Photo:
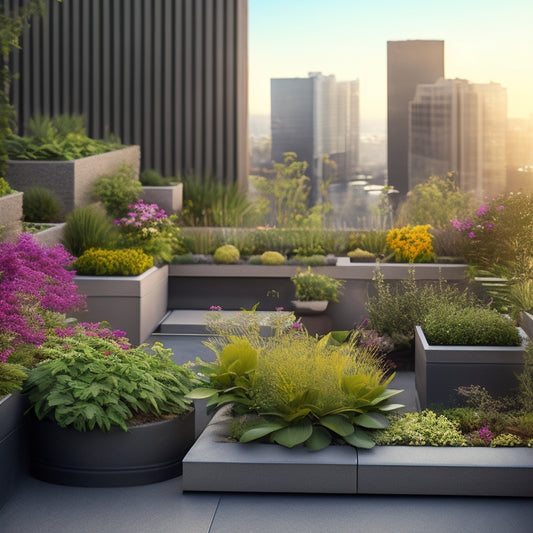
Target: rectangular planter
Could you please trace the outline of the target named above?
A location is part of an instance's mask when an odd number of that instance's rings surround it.
[[[416,325],[415,332],[415,382],[421,409],[433,404],[451,406],[455,404],[456,395],[454,391],[460,386],[477,385],[484,387],[493,395],[507,395],[518,385],[516,375],[523,370],[523,353],[526,342],[526,336],[522,330],[523,341],[522,346],[443,346],[429,345],[421,327]]]
[[[169,215],[181,212],[183,199],[183,183],[179,183],[171,186],[143,186],[143,193],[142,197],[145,203],[155,203]]]
[[[87,311],[74,313],[80,321],[96,322],[105,320],[109,322],[113,328],[123,330],[135,345],[144,342],[154,330],[167,312],[168,280],[168,265],[159,268],[153,267],[139,276],[131,277],[116,277],[76,276],[75,281],[79,293],[87,295]]]
[[[65,212],[70,212],[76,207],[88,205],[92,202],[90,191],[92,185],[99,176],[116,173],[121,163],[125,163],[131,165],[138,176],[140,167],[140,146],[130,146],[125,148],[76,160],[66,161],[21,161],[9,160],[6,178],[11,187],[23,191],[32,186],[40,186],[50,189],[60,198]]]
[[[57,224],[53,224],[48,228],[38,232],[34,234],[35,240],[42,246],[51,247],[57,244],[61,243],[64,233],[66,223],[61,223]]]
[[[311,452],[300,446],[290,449],[278,445],[253,443],[242,444],[224,441],[231,420],[224,411],[219,411],[183,460],[183,490],[212,492],[331,493],[358,494],[502,496],[533,497],[533,455],[530,448],[489,448],[378,446],[370,450],[356,449],[350,446],[332,446],[317,452]]]
[[[22,219],[23,213],[22,209],[23,199],[23,192],[15,192],[15,193],[0,197],[0,240],[13,240],[22,230]]]
[[[533,315],[529,313],[522,311],[520,314],[519,322],[521,327],[531,340],[533,340]]]

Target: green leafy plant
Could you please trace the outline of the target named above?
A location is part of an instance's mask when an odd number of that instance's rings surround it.
[[[357,248],[348,252],[348,257],[354,261],[369,262],[374,262],[376,259],[376,255],[371,252],[366,251],[359,248]]]
[[[523,446],[525,445],[524,440],[520,437],[514,434],[508,433],[504,433],[493,438],[490,444],[490,447],[512,447]]]
[[[49,359],[40,363],[30,372],[24,389],[28,396],[32,410],[39,419],[51,419],[62,427],[71,427],[79,432],[98,428],[107,432],[114,424],[127,431],[127,425],[137,417],[141,420],[156,420],[162,416],[186,414],[191,408],[190,402],[184,398],[196,382],[191,370],[172,363],[170,349],[166,349],[159,343],[155,343],[148,353],[146,344],[134,349],[120,331],[113,332],[99,324],[87,324],[61,331],[59,335],[48,340],[41,350]]]
[[[4,362],[0,364],[0,398],[10,393],[15,390],[21,390],[23,384],[27,377],[27,371],[22,365]]]
[[[451,300],[443,303],[437,302],[426,313],[422,320],[422,328],[429,344],[436,345],[500,346],[521,346],[522,340],[514,323],[510,318],[506,317],[495,310],[477,306],[461,307]]]
[[[528,343],[524,352],[524,368],[522,373],[518,374],[519,386],[518,392],[521,403],[526,411],[533,412],[533,343],[529,342]]]
[[[275,330],[273,337],[262,337],[252,331],[241,337],[226,334],[225,341],[210,344],[218,357],[215,363],[198,362],[200,375],[204,376],[204,385],[187,396],[191,398],[209,398],[208,409],[214,410],[233,402],[235,414],[256,414],[260,420],[241,434],[240,441],[247,442],[267,438],[271,442],[290,447],[302,444],[311,450],[319,450],[336,441],[362,448],[371,448],[375,443],[365,429],[385,428],[390,423],[384,414],[401,406],[389,403],[389,399],[399,392],[386,388],[394,376],[387,376],[379,360],[369,350],[357,347],[352,343],[340,344],[330,342],[330,336],[319,339],[308,335],[298,327],[290,326]]]
[[[118,230],[111,220],[102,208],[91,206],[85,206],[73,210],[66,217],[66,223],[62,240],[65,247],[72,255],[78,257],[91,248],[100,248],[102,249],[111,248],[116,244],[118,237]]]
[[[387,246],[386,240],[388,231],[382,231],[372,230],[374,231],[359,232],[350,234],[348,244],[349,250],[353,250],[357,248],[367,251],[379,256],[380,255],[385,254]]]
[[[33,186],[24,191],[23,200],[23,215],[25,220],[33,222],[44,223],[49,223],[60,222],[62,218],[61,215],[62,209],[60,201],[56,194],[49,189],[37,186]]]
[[[15,193],[10,187],[6,180],[2,177],[0,177],[0,197]]]
[[[179,180],[175,177],[164,177],[158,172],[152,169],[148,169],[141,172],[140,177],[140,181],[143,186],[167,186],[176,184]]]
[[[122,217],[127,214],[129,205],[134,204],[142,195],[142,186],[137,177],[133,168],[129,165],[122,163],[115,174],[102,176],[95,181],[92,188],[92,194],[95,200],[101,201],[109,215],[117,219]]]
[[[290,264],[304,265],[309,267],[326,266],[327,262],[325,255],[319,255],[305,256],[297,255],[292,258],[289,261]]]
[[[286,263],[286,259],[283,255],[278,252],[274,251],[265,251],[261,256],[261,264],[266,265],[282,265]]]
[[[98,276],[137,276],[144,272],[153,266],[153,258],[139,249],[129,249],[107,250],[91,248],[78,257],[74,263],[74,267],[79,275]]]
[[[234,245],[226,244],[216,249],[213,255],[214,263],[221,264],[234,264],[238,262],[240,258],[240,254],[238,249]]]
[[[317,274],[312,272],[309,266],[307,271],[301,271],[291,278],[291,280],[295,288],[297,300],[306,301],[316,301],[325,300],[334,302],[338,302],[341,291],[344,281],[335,279],[323,274]]]

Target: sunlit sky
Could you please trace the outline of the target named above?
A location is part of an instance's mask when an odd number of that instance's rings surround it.
[[[278,77],[307,77],[309,71],[321,71],[324,75],[334,74],[338,80],[360,79],[360,111],[362,120],[386,120],[386,44],[388,40],[432,39],[445,40],[445,77],[450,78],[464,78],[476,83],[499,82],[508,90],[508,117],[526,117],[533,114],[533,0],[264,0],[249,0],[249,110],[251,114],[270,114],[270,79]]]

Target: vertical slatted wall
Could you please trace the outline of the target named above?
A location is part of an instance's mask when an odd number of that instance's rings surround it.
[[[34,20],[22,39],[22,49],[10,57],[11,69],[21,75],[12,85],[12,100],[17,110],[20,126],[24,125],[32,114],[82,113],[86,117],[89,134],[98,139],[112,133],[121,138],[123,143],[141,145],[142,168],[153,168],[167,176],[194,170],[202,175],[209,173],[227,183],[237,182],[244,188],[247,180],[247,77],[247,0],[66,0],[62,3],[47,0],[47,17]],[[4,9],[13,9],[24,0],[4,0]]]

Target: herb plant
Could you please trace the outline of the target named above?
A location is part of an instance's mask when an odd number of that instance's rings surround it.
[[[302,301],[316,301],[325,300],[335,302],[339,302],[340,291],[345,281],[335,279],[323,274],[317,274],[312,272],[309,266],[307,271],[297,273],[291,280],[295,288],[297,298]]]

